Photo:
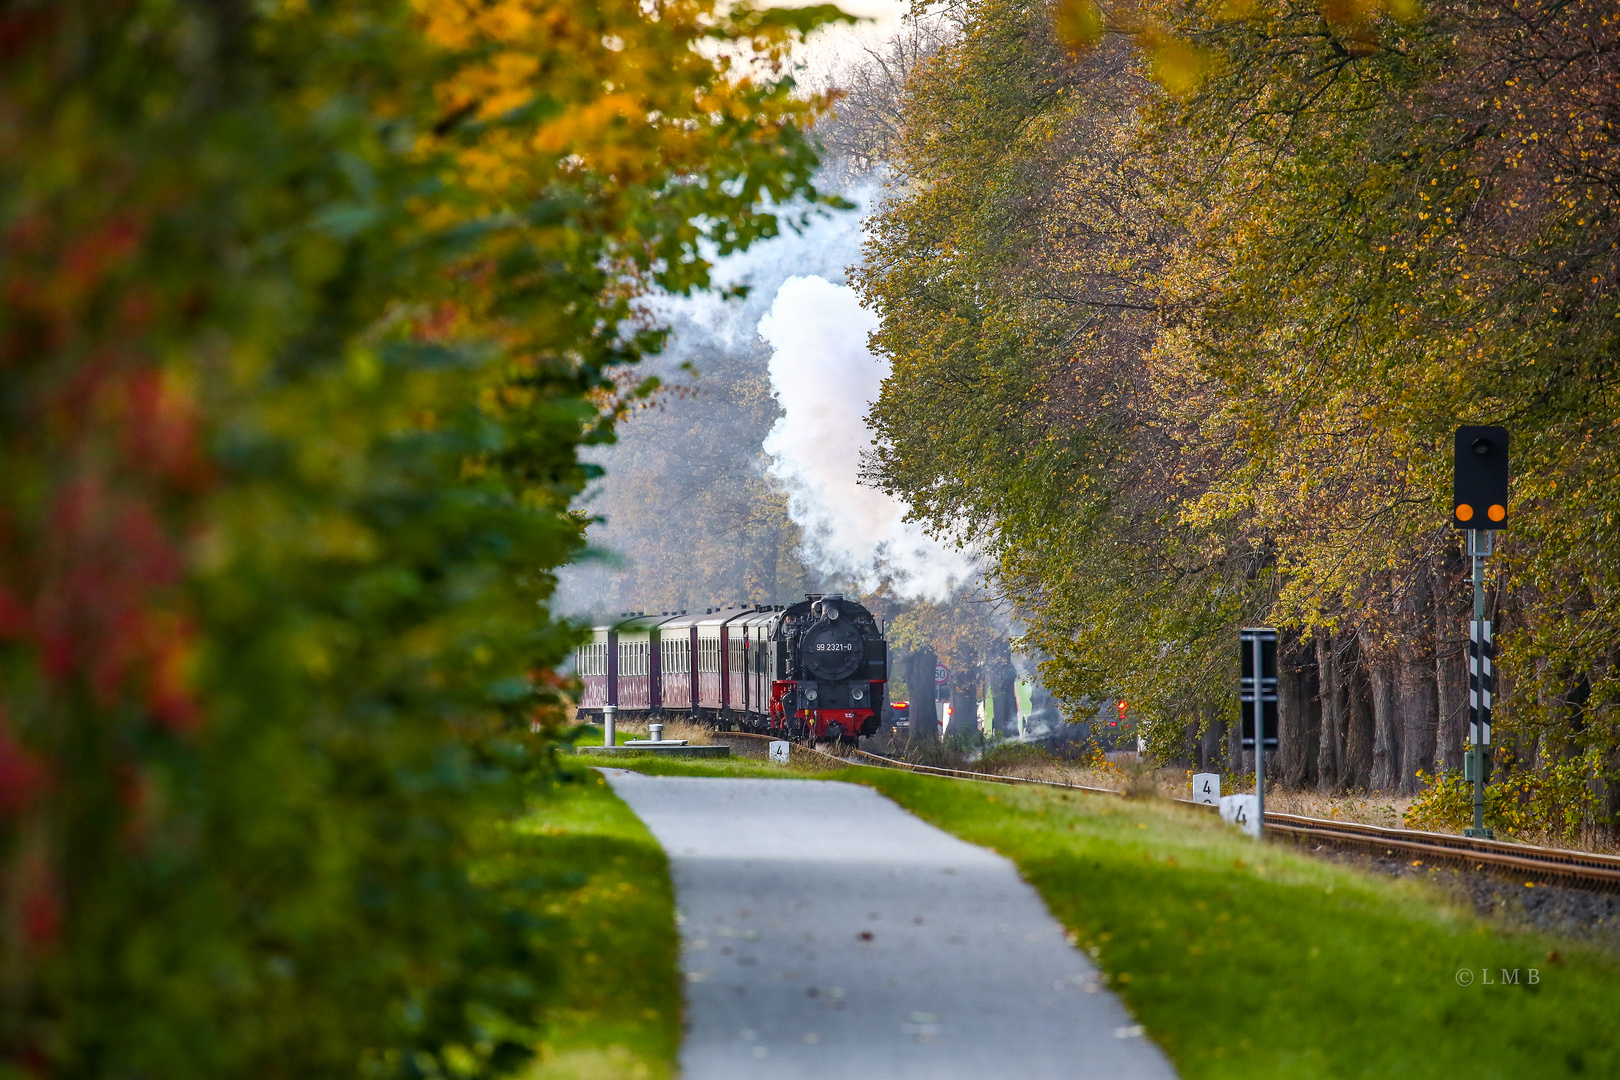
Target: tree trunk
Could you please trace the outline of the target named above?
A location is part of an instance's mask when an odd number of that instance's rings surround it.
[[[1436,615],[1437,765],[1456,772],[1462,769],[1468,722],[1468,689],[1467,648],[1469,623],[1472,617],[1471,584],[1466,572],[1468,564],[1459,549],[1452,549],[1443,557],[1437,577],[1436,596]]]
[[[1227,757],[1223,752],[1226,732],[1226,722],[1211,715],[1206,720],[1198,756],[1199,767],[1204,771],[1218,771],[1226,765]]]
[[[1373,651],[1364,647],[1363,652],[1368,655],[1374,726],[1369,790],[1384,792],[1392,790],[1398,782],[1397,772],[1400,760],[1399,733],[1399,719],[1396,708],[1396,659],[1386,650]]]
[[[1306,765],[1302,783],[1306,786],[1315,786],[1318,776],[1318,754],[1322,721],[1322,711],[1320,675],[1315,663],[1314,648],[1306,646],[1305,659],[1303,667],[1303,689],[1306,718],[1305,743]]]
[[[1338,790],[1343,783],[1344,735],[1347,724],[1347,696],[1344,692],[1344,681],[1340,674],[1334,635],[1320,630],[1315,638],[1321,715],[1317,760],[1318,791],[1328,793]]]
[[[1013,737],[1018,734],[1015,686],[1016,674],[1008,647],[1003,642],[987,672],[987,694],[992,704],[993,723],[996,733],[1004,737]]]
[[[1620,749],[1616,749],[1608,754],[1608,764],[1607,777],[1599,781],[1602,786],[1599,797],[1604,813],[1604,818],[1609,824],[1607,838],[1611,844],[1620,839],[1620,784],[1611,778],[1620,775]]]
[[[1375,727],[1372,687],[1366,659],[1359,647],[1359,642],[1355,642],[1352,656],[1347,664],[1338,669],[1346,682],[1346,697],[1349,704],[1342,785],[1347,788],[1365,789],[1370,785]]]
[[[1399,603],[1401,639],[1397,654],[1396,708],[1400,723],[1398,742],[1400,749],[1398,787],[1401,794],[1414,795],[1422,788],[1418,773],[1434,774],[1438,724],[1437,690],[1433,641],[1434,617],[1430,571],[1426,561],[1419,561],[1412,584]]]
[[[1197,768],[1201,766],[1200,741],[1198,732],[1199,724],[1197,719],[1184,724],[1184,733],[1180,743],[1181,753],[1166,764],[1169,768]]]
[[[1288,788],[1303,787],[1310,761],[1309,744],[1311,730],[1310,699],[1306,667],[1310,660],[1309,653],[1295,634],[1284,634],[1279,642],[1278,673],[1279,746],[1276,755],[1276,769],[1281,783]]]
[[[947,736],[974,738],[978,733],[978,718],[977,714],[978,696],[978,681],[968,672],[953,672],[951,700],[952,712]]]
[[[1252,770],[1252,752],[1245,751],[1242,747],[1242,726],[1240,722],[1231,725],[1226,731],[1228,771],[1232,773],[1248,772]]]
[[[910,693],[910,741],[932,743],[938,740],[938,715],[936,709],[936,692],[934,678],[937,661],[935,654],[929,649],[911,654],[907,675],[908,689]]]

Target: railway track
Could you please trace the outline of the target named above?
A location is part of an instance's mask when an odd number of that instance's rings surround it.
[[[1620,891],[1620,856],[1528,845],[1296,815],[1267,812],[1265,831],[1301,842],[1316,841],[1327,844],[1422,857],[1426,864],[1448,864],[1480,872],[1491,871],[1599,891]],[[854,759],[882,767],[930,775],[1014,785],[1046,786],[1123,798],[1123,792],[1113,789],[920,765],[854,748],[836,753],[800,744],[800,748],[846,765]],[[771,737],[733,730],[719,736],[770,741]],[[1207,806],[1177,799],[1187,805]]]

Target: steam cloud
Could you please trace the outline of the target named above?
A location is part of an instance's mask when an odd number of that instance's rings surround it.
[[[763,444],[773,461],[770,470],[789,490],[789,515],[805,530],[805,561],[829,573],[846,574],[871,589],[887,575],[895,592],[903,597],[942,600],[975,571],[972,562],[959,551],[928,536],[915,524],[904,520],[906,506],[884,492],[858,484],[859,457],[872,440],[864,418],[889,370],[888,361],[871,353],[866,338],[877,326],[877,317],[861,307],[854,290],[816,276],[794,276],[782,283],[758,331],[773,349],[769,372],[773,392],[784,412]]]

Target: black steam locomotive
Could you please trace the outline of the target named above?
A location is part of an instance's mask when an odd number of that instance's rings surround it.
[[[578,650],[577,670],[585,687],[579,710],[583,716],[600,715],[603,705],[614,705],[622,717],[633,718],[685,717],[728,729],[734,728],[807,741],[836,739],[851,743],[878,730],[887,678],[887,649],[880,627],[864,606],[839,594],[811,594],[802,602],[788,606],[729,607],[698,614],[635,615],[593,628],[592,640]]]

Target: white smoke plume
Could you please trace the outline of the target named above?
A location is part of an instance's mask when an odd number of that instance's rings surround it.
[[[606,470],[578,505],[602,518],[588,533],[596,555],[561,570],[557,609],[586,615],[622,608],[697,607],[740,599],[751,560],[767,601],[788,602],[799,589],[875,588],[885,580],[902,597],[945,597],[953,584],[974,576],[969,560],[902,521],[904,506],[857,482],[860,453],[871,441],[863,419],[888,367],[867,351],[865,340],[874,323],[845,285],[846,268],[860,259],[863,220],[883,193],[882,174],[829,169],[820,181],[855,204],[854,210],[816,212],[797,231],[787,225],[805,208],[783,206],[784,231],[739,253],[715,259],[712,276],[716,290],[681,296],[654,294],[641,302],[648,323],[671,329],[667,347],[636,374],[658,374],[672,389],[654,410],[633,414],[620,425],[616,444],[593,448],[585,457]],[[824,85],[899,28],[906,0],[854,0],[841,6],[874,22],[819,31],[801,53],[805,85]],[[776,561],[774,543],[793,541],[755,513],[756,482],[766,470],[788,490],[788,513],[805,535],[796,560]],[[771,422],[755,389],[764,374],[763,322],[775,354],[768,364],[769,385],[784,415],[761,445]],[[704,503],[706,548],[694,546],[690,513],[671,513],[671,507]],[[829,291],[833,304],[803,298],[815,287]],[[718,290],[747,285],[746,298],[724,298]]]
[[[893,590],[903,597],[942,600],[974,573],[974,565],[962,552],[926,535],[915,523],[905,521],[906,506],[888,494],[858,483],[860,456],[872,443],[865,416],[890,368],[886,359],[873,354],[866,339],[877,326],[877,316],[861,307],[854,290],[816,276],[794,276],[782,283],[766,316],[759,322],[759,333],[773,348],[769,369],[772,391],[784,412],[763,444],[772,461],[770,471],[789,488],[789,515],[804,529],[806,561],[827,572],[849,575],[870,589],[889,576]]]
[[[863,221],[880,190],[878,181],[869,181],[841,195],[856,206],[848,211],[818,211],[800,231],[784,226],[779,235],[717,260],[711,273],[715,290],[694,292],[691,296],[654,295],[641,302],[653,321],[672,326],[674,332],[664,353],[654,360],[654,365],[671,370],[697,347],[714,346],[730,351],[744,351],[753,343],[758,326],[782,283],[795,274],[810,274],[842,283],[846,266],[859,259]],[[739,285],[748,286],[748,295],[741,299],[724,297],[720,291]],[[793,217],[796,205],[785,208],[784,217]]]

